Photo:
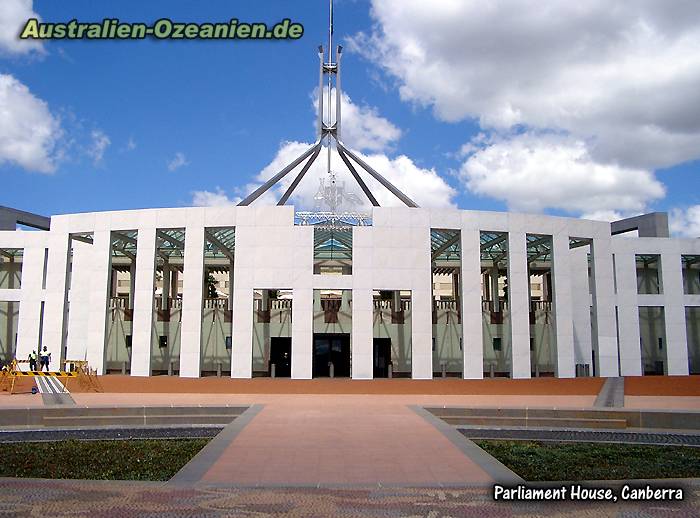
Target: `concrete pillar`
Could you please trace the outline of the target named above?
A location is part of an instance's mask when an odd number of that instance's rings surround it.
[[[174,299],[178,297],[179,291],[179,270],[175,268],[170,268],[169,275],[170,280],[170,284],[169,297]]]
[[[493,312],[500,312],[499,284],[499,276],[498,267],[496,264],[490,271],[491,290],[491,294],[492,308]]]
[[[483,341],[481,292],[480,231],[462,229],[461,234],[462,255],[461,259],[462,287],[461,299],[462,305],[463,357],[463,378],[468,379],[483,379]],[[487,282],[489,277],[483,276]]]
[[[61,362],[63,353],[64,334],[66,329],[67,278],[69,254],[69,233],[62,231],[50,231],[48,247],[49,251],[47,270],[46,293],[42,343],[51,353],[50,370],[57,370]]]
[[[164,261],[162,268],[162,274],[161,305],[160,309],[165,311],[169,309],[170,307],[168,303],[171,296],[171,270],[168,261]],[[174,274],[176,270],[172,270],[172,274]]]
[[[138,376],[149,376],[151,368],[151,355],[153,327],[154,295],[156,232],[156,228],[138,228],[138,235],[136,266],[136,274],[134,296],[134,308],[132,342],[132,354],[131,375]]]
[[[91,367],[97,369],[99,375],[104,373],[104,367],[107,309],[109,297],[109,279],[111,272],[111,232],[107,230],[94,232],[92,251],[92,268],[90,274],[88,322],[87,337],[87,361]]]
[[[556,339],[556,354],[557,359],[555,375],[560,378],[575,377],[575,362],[573,328],[573,296],[571,286],[571,270],[570,261],[569,238],[567,234],[557,233],[552,238],[552,272],[553,294],[553,310]],[[584,292],[578,296],[587,298],[588,294]]]
[[[530,336],[528,288],[526,241],[526,235],[522,232],[509,232],[508,237],[508,306],[510,319],[512,364],[511,371],[513,378],[531,378],[530,361],[530,349],[529,344]]]
[[[666,341],[667,373],[671,375],[689,375],[686,323],[681,260],[679,249],[661,254],[661,264],[660,269],[664,303]]]
[[[615,314],[615,305],[612,254],[612,240],[610,235],[593,239],[592,248],[594,278],[593,297],[593,305],[597,328],[597,334],[595,344],[597,345],[596,360],[596,371],[600,377],[615,377],[619,375],[618,360],[617,333]]]
[[[185,233],[184,270],[185,271],[183,289],[180,360],[180,377],[199,377],[201,373],[201,340],[204,263],[204,227],[198,226],[187,227]]]
[[[615,255],[615,264],[617,284],[617,303],[619,330],[620,375],[625,376],[639,376],[643,374],[642,369],[637,283],[635,253],[617,251]]]
[[[233,296],[234,274],[234,265],[232,260],[229,265],[228,278],[229,285],[228,292],[228,308],[230,311],[233,307]]]
[[[373,310],[372,289],[353,288],[352,293],[352,327],[351,331],[352,363],[352,372],[351,374],[353,379],[373,379]]]
[[[33,247],[25,247],[23,254],[23,269],[18,321],[16,357],[20,359],[26,359],[32,350],[38,351],[40,326],[40,318],[42,295],[42,277],[44,258],[44,245]]]
[[[573,319],[575,363],[592,365],[592,345],[591,310],[591,300],[587,259],[588,247],[571,249],[570,254],[570,266]],[[592,375],[592,368],[588,370]]]
[[[305,288],[293,290],[292,315],[292,340],[291,377],[297,379],[312,379],[313,345],[312,346],[313,335],[313,288]]]
[[[134,306],[135,283],[136,277],[136,260],[132,258],[130,265],[130,278],[129,283],[130,281],[129,290],[129,309],[133,310]]]

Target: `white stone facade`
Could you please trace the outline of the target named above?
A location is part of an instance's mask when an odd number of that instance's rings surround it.
[[[512,378],[529,378],[532,374],[530,348],[531,329],[526,234],[552,236],[552,326],[556,349],[555,376],[574,377],[579,365],[588,365],[589,373],[601,376],[642,375],[639,306],[663,307],[666,363],[663,371],[671,376],[689,374],[686,308],[700,306],[700,294],[684,294],[681,255],[700,256],[700,239],[611,237],[610,223],[539,215],[411,208],[373,208],[371,226],[353,227],[352,272],[349,276],[313,274],[313,227],[295,225],[293,206],[154,209],[62,215],[51,217],[51,231],[0,231],[0,249],[23,249],[21,288],[0,289],[0,301],[20,302],[16,338],[16,357],[24,358],[41,344],[52,352],[51,370],[59,369],[62,359],[86,359],[100,372],[104,372],[109,330],[107,319],[111,266],[111,232],[137,230],[131,327],[130,375],[151,376],[154,323],[154,285],[157,231],[177,228],[184,229],[184,274],[178,320],[179,376],[198,377],[202,373],[204,244],[207,228],[235,227],[235,256],[231,300],[230,374],[236,378],[252,377],[253,310],[254,290],[291,290],[294,299],[291,311],[291,377],[301,379],[312,378],[314,290],[350,290],[352,298],[351,343],[351,376],[355,379],[373,378],[373,290],[399,290],[411,293],[411,374],[414,379],[429,379],[440,369],[433,365],[432,277],[430,231],[434,228],[461,231],[461,318],[464,379],[484,377],[484,337],[479,232],[507,233],[508,253],[509,324],[508,329]],[[635,255],[658,254],[663,288],[660,294],[638,294]],[[590,239],[591,265],[590,296],[586,254],[570,245],[570,238]],[[70,238],[78,233],[91,233],[92,245]]]

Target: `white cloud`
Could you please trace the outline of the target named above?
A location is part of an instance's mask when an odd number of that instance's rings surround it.
[[[700,238],[700,205],[694,205],[685,209],[675,208],[670,211],[669,218],[669,226],[672,234],[692,238]]]
[[[185,157],[184,153],[178,151],[175,154],[174,158],[168,162],[167,166],[168,170],[172,172],[182,167],[189,165],[190,163]]]
[[[571,137],[549,134],[542,135],[523,134],[514,137],[482,143],[464,163],[459,172],[460,178],[472,192],[505,201],[510,209],[515,211],[538,212],[546,208],[553,208],[575,213],[584,213],[590,216],[617,219],[617,215],[643,211],[649,202],[663,197],[665,193],[663,185],[647,170],[597,162],[590,154],[584,142]]]
[[[33,51],[42,54],[44,50],[41,41],[35,40],[21,40],[18,36],[29,18],[40,18],[37,13],[33,11],[32,0],[2,0],[0,3],[0,53],[14,55],[27,54]]]
[[[533,129],[564,131],[587,142],[591,158],[600,163],[616,162],[628,167],[649,169],[668,166],[700,157],[700,9],[695,1],[610,2],[606,0],[589,0],[582,2],[520,0],[484,2],[479,0],[445,0],[437,3],[420,0],[373,0],[371,15],[377,23],[372,35],[360,34],[350,40],[350,47],[372,58],[397,80],[402,99],[432,108],[439,119],[451,122],[475,117],[484,129],[500,131],[520,125]]]
[[[636,214],[623,214],[617,211],[613,210],[600,210],[582,214],[580,218],[584,219],[602,221],[606,221],[610,222],[615,221],[629,217]]]
[[[385,118],[378,115],[377,108],[366,105],[356,105],[347,94],[343,92],[341,102],[341,140],[348,146],[353,149],[376,152],[385,150],[392,144],[399,140],[401,136],[401,130]],[[328,98],[328,88],[324,87],[324,117],[327,122],[329,113]],[[334,87],[331,91],[331,113],[335,114],[336,91]],[[318,89],[314,90],[314,109],[318,114]]]
[[[128,151],[132,151],[136,149],[137,147],[137,145],[133,137],[129,137],[129,138],[126,144],[126,150]]]
[[[393,184],[422,207],[456,207],[452,199],[457,193],[432,169],[419,168],[410,158],[403,155],[391,158],[383,154],[366,154],[358,153],[360,157]],[[290,202],[300,209],[313,209],[316,205],[314,198],[319,188],[319,178],[327,178],[326,165],[327,148],[324,148],[319,156],[295,190]],[[250,192],[264,181],[270,178],[310,147],[310,143],[296,142],[288,142],[283,144],[274,159],[256,176],[257,184],[247,186],[246,191]],[[358,202],[355,206],[347,204],[344,210],[365,209],[371,206],[361,189],[350,174],[334,149],[331,156],[331,169],[337,173],[337,183],[344,186],[345,190],[354,194]],[[356,166],[358,172],[378,201],[383,206],[400,206],[404,204],[360,168]],[[292,182],[301,166],[285,177],[274,191],[267,193],[255,203],[268,204],[276,203]]]
[[[61,137],[62,131],[59,119],[51,114],[46,102],[34,96],[27,87],[9,74],[0,74],[0,140],[0,164],[7,162],[14,163],[29,171],[44,173],[51,173],[55,170],[58,157],[57,142]]]
[[[240,198],[229,198],[221,188],[217,186],[215,192],[207,191],[194,191],[192,194],[192,206],[224,206],[237,204],[240,200]]]
[[[422,207],[455,207],[453,200],[456,193],[433,169],[427,169],[416,166],[410,158],[402,155],[395,158],[390,158],[382,154],[367,155],[359,153],[360,157]],[[297,210],[312,210],[318,207],[315,197],[319,189],[319,178],[327,178],[326,159],[327,148],[324,147],[319,156],[296,188],[288,204],[294,205]],[[255,181],[237,190],[245,196],[252,192],[309,148],[313,144],[301,142],[286,142],[280,148],[273,160],[256,176]],[[372,206],[335,151],[334,149],[331,156],[332,170],[336,172],[338,185],[343,186],[345,191],[352,194],[356,204],[347,201],[340,210],[363,210]],[[218,187],[213,191],[197,191],[193,193],[192,206],[213,206],[237,204],[243,196],[228,196],[225,191]],[[300,165],[283,179],[254,202],[255,205],[275,205],[293,181],[302,166]],[[403,206],[402,202],[357,166],[356,168],[381,206]],[[327,210],[326,205],[320,205],[320,209]]]
[[[95,166],[102,162],[106,150],[111,143],[110,139],[102,130],[94,129],[90,133],[91,143],[86,152],[92,159]]]

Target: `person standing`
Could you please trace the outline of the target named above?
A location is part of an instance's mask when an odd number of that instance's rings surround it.
[[[31,371],[36,371],[37,369],[37,355],[36,350],[32,350],[32,351],[29,355],[30,372]]]
[[[46,367],[46,371],[49,371],[49,365],[51,353],[48,351],[46,346],[44,346],[43,349],[40,354],[41,364],[41,370],[43,371],[45,366]]]

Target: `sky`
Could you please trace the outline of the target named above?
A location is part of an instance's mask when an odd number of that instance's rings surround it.
[[[700,237],[700,5],[696,0],[582,1],[511,0],[507,1],[335,0],[334,44],[343,44],[342,73],[343,141],[421,206],[540,213],[608,220],[654,211],[668,211],[674,235]],[[327,45],[328,11],[327,1],[124,0],[117,2],[30,0],[1,0],[0,5],[0,204],[46,215],[104,210],[234,204],[314,143],[318,89],[318,44]],[[32,16],[47,22],[100,22],[105,18],[147,23],[166,17],[179,22],[227,22],[230,18],[273,25],[286,17],[305,26],[302,38],[295,40],[164,41],[20,40],[17,35]],[[317,160],[290,200],[298,209],[313,209],[320,178],[326,175],[325,160]],[[358,211],[369,205],[333,151],[331,165],[346,189],[359,195]],[[365,178],[382,206],[402,203],[371,179]],[[255,203],[275,203],[295,176],[291,175]]]

